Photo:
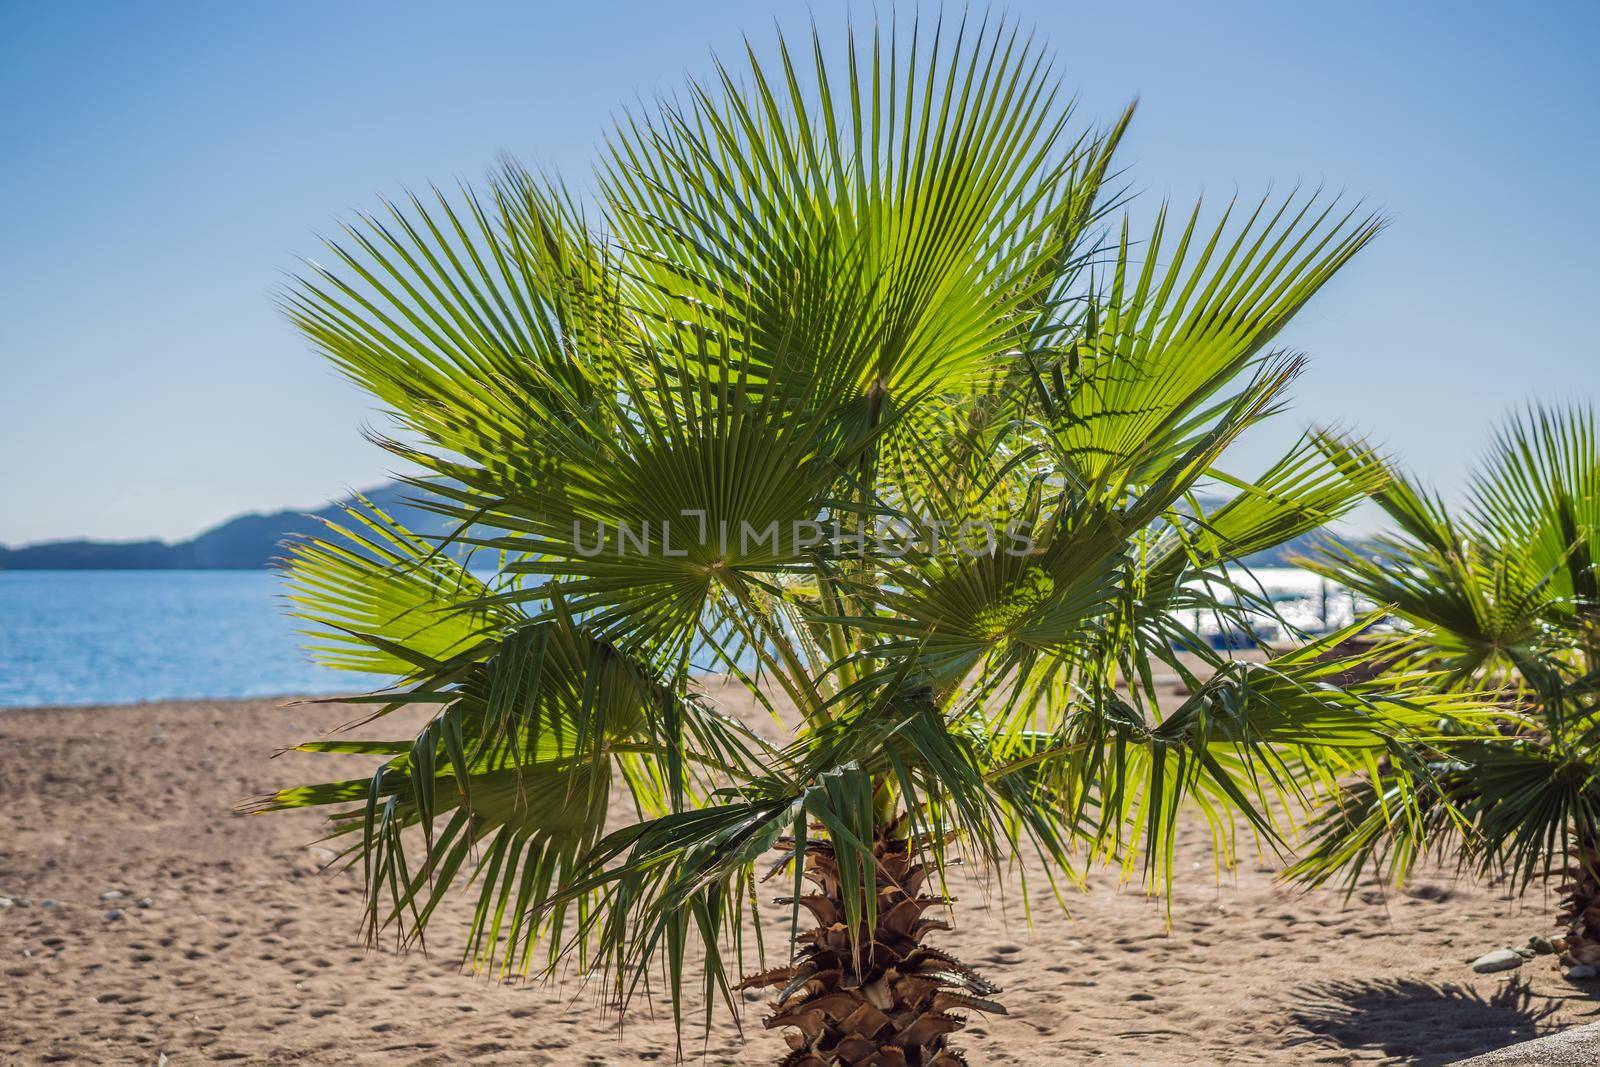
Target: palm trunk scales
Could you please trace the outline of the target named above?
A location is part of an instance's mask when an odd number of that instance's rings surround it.
[[[764,1026],[782,1030],[791,1050],[783,1061],[784,1067],[957,1067],[967,1062],[947,1039],[967,1024],[963,1011],[1006,1012],[991,996],[1000,990],[950,954],[922,943],[927,933],[950,928],[944,920],[924,918],[924,911],[951,903],[946,897],[923,894],[929,867],[910,854],[907,843],[880,832],[875,841],[877,926],[859,931],[857,954],[847,925],[837,863],[831,846],[813,840],[803,852],[803,874],[811,889],[798,902],[815,918],[816,926],[802,934],[792,963],[745,978],[744,988],[779,987]],[[793,842],[780,843],[793,860]]]
[[[1600,967],[1600,850],[1592,835],[1582,834],[1570,854],[1570,863],[1566,870],[1567,881],[1560,887],[1564,897],[1556,922],[1565,929],[1562,958],[1565,963]]]

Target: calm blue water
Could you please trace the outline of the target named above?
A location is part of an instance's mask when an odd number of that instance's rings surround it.
[[[361,675],[324,669],[311,663],[300,650],[294,622],[284,615],[279,577],[267,571],[148,571],[0,571],[0,706],[114,703],[180,698],[265,696],[354,692],[371,681]]]
[[[150,700],[356,693],[383,680],[317,667],[302,653],[294,622],[283,614],[280,578],[268,571],[143,571],[0,571],[0,706],[124,703]],[[1308,573],[1286,568],[1258,570],[1255,574],[1303,629],[1349,622],[1351,605],[1333,597],[1334,618],[1328,618],[1330,597]]]

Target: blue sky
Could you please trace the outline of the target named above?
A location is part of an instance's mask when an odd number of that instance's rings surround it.
[[[745,30],[764,49],[776,20],[798,31],[812,12],[828,35],[838,36],[849,7],[817,0],[810,4],[624,3],[0,4],[0,494],[0,543],[67,537],[182,537],[240,511],[309,506],[385,477],[386,458],[358,434],[376,413],[312,354],[273,309],[272,289],[338,217],[404,187],[478,177],[503,151],[583,178],[595,143],[618,106],[707,70],[708,49],[732,54]],[[1292,411],[1244,445],[1242,469],[1263,462],[1307,422],[1337,422],[1367,431],[1447,492],[1455,490],[1494,418],[1524,398],[1593,399],[1600,348],[1593,331],[1600,229],[1599,79],[1589,51],[1600,33],[1600,4],[1013,3],[1006,7],[1048,41],[1087,118],[1104,119],[1135,94],[1142,106],[1122,159],[1147,202],[1252,195],[1306,181],[1362,194],[1393,216],[1392,227],[1315,301],[1282,339],[1313,356]]]

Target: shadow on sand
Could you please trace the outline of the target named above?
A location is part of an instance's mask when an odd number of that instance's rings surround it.
[[[1433,1067],[1539,1036],[1551,1029],[1540,1024],[1558,1010],[1559,1000],[1533,994],[1524,980],[1513,978],[1486,999],[1473,989],[1449,983],[1438,985],[1404,979],[1327,982],[1301,988],[1301,1000],[1290,1016],[1295,1031],[1285,1044],[1381,1052],[1397,1063]]]

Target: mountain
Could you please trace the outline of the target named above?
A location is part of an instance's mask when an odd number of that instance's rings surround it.
[[[309,514],[293,510],[239,516],[183,542],[140,541],[134,542],[57,541],[9,549],[0,546],[0,570],[91,569],[256,569],[265,567],[283,555],[281,544],[286,538],[319,534],[323,530],[321,519],[339,519],[342,514],[338,503]],[[444,533],[448,520],[407,502],[416,490],[391,482],[361,494],[420,534]]]
[[[1366,539],[1334,536],[1323,529],[1298,536],[1275,547],[1245,556],[1245,563],[1252,567],[1278,567],[1295,566],[1297,560],[1315,555],[1318,549],[1336,547],[1341,545],[1354,549],[1370,543]]]
[[[322,533],[321,519],[341,519],[340,505],[334,504],[310,514],[288,510],[265,514],[249,514],[232,519],[187,541],[172,543],[151,540],[134,542],[57,541],[10,549],[0,547],[0,570],[159,569],[256,569],[266,567],[283,555],[283,540]],[[361,494],[415,532],[434,537],[447,533],[451,521],[408,502],[418,490],[392,481]],[[1255,566],[1285,566],[1296,556],[1309,555],[1317,546],[1335,539],[1321,531],[1300,536],[1276,548],[1249,556],[1245,562]]]

